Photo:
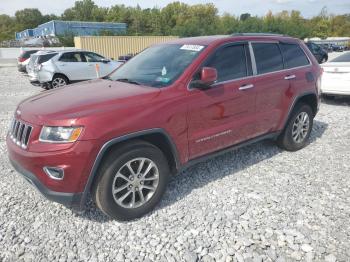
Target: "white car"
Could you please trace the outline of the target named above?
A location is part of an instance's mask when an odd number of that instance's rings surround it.
[[[39,85],[47,89],[60,87],[74,82],[93,79],[106,76],[121,65],[121,62],[114,61],[107,59],[100,55],[93,52],[81,50],[63,50],[65,51],[49,52],[44,52],[32,55],[35,60],[31,71],[28,67],[28,74],[30,77],[30,82],[34,85]],[[28,66],[29,68],[31,61]]]
[[[350,52],[347,52],[333,59],[328,62],[321,65],[324,71],[322,77],[321,90],[322,94],[327,95],[350,95]]]

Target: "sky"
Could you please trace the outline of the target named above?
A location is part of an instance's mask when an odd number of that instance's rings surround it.
[[[270,10],[275,13],[284,10],[300,10],[303,16],[308,18],[318,14],[323,6],[327,6],[329,12],[335,14],[341,14],[350,13],[350,0],[215,0],[180,0],[180,1],[188,4],[209,3],[214,3],[219,10],[220,14],[227,12],[235,15],[239,15],[243,13],[250,13],[253,15],[265,15]],[[0,14],[14,15],[17,10],[25,8],[37,8],[44,14],[53,13],[59,15],[66,9],[74,5],[75,0],[0,0]],[[124,4],[128,6],[135,6],[138,4],[143,8],[150,8],[155,6],[159,7],[163,7],[174,1],[171,0],[97,0],[93,1],[98,5],[107,7],[117,4]]]

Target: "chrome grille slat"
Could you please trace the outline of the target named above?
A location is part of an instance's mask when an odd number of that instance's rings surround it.
[[[9,131],[9,134],[13,142],[24,149],[26,149],[28,145],[29,139],[33,128],[29,125],[21,121],[14,119]]]
[[[25,144],[25,141],[26,135],[25,135],[28,129],[28,125],[25,125],[24,129],[23,130],[23,134],[21,138],[21,144]]]

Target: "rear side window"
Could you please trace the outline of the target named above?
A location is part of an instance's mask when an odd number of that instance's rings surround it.
[[[283,43],[281,44],[280,45],[281,49],[284,59],[285,68],[289,69],[291,68],[308,65],[309,61],[305,54],[299,45],[295,44],[289,44]]]
[[[239,78],[247,76],[247,62],[244,45],[232,45],[219,49],[215,54],[208,62],[205,66],[216,68],[218,75],[218,82],[220,82]]]
[[[56,55],[58,54],[56,53],[49,53],[51,54],[40,55],[38,59],[38,63],[40,64],[46,62],[52,58]]]
[[[59,61],[66,62],[85,62],[85,58],[84,56],[84,61],[81,54],[82,53],[76,52],[68,52],[70,53],[65,53],[60,57]]]
[[[257,73],[260,74],[272,72],[280,70],[284,69],[283,68],[283,61],[281,53],[278,44],[272,43],[253,43],[252,45],[253,47],[255,58],[257,69]]]

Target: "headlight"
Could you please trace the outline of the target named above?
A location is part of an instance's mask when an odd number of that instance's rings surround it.
[[[74,142],[77,140],[81,133],[83,129],[82,127],[57,127],[43,126],[39,137],[39,141],[43,142],[60,143],[67,143]]]

